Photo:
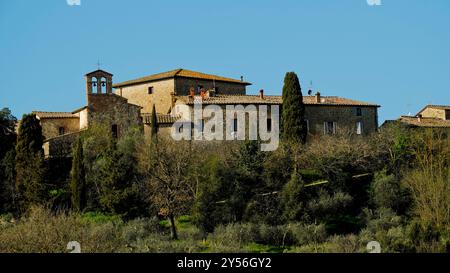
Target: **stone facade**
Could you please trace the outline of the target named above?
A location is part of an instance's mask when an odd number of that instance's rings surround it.
[[[378,127],[377,107],[369,106],[341,106],[311,105],[305,105],[305,118],[307,121],[309,135],[322,135],[326,133],[327,123],[332,122],[336,127],[333,133],[345,133],[347,132],[357,134],[366,135],[375,132]],[[361,128],[358,130],[358,125]]]
[[[417,115],[421,115],[422,117],[429,118],[434,118],[442,120],[450,120],[450,106],[440,106],[428,105],[420,111]]]
[[[196,95],[200,95],[199,86],[207,90],[211,90],[215,89],[217,94],[230,95],[246,95],[246,86],[242,84],[229,82],[216,81],[199,79],[189,78],[175,78],[175,95],[181,96],[184,95],[189,95],[190,88],[194,88]]]
[[[200,94],[200,88],[208,90],[216,88],[218,94],[241,95],[246,95],[246,86],[250,84],[239,80],[232,79],[181,69],[170,71],[148,76],[143,78],[125,82],[114,85],[115,89],[115,94],[127,98],[130,103],[136,104],[142,106],[142,113],[151,113],[154,103],[157,113],[164,114],[170,113],[174,105],[173,96],[188,95],[193,87],[195,94]]]
[[[70,118],[40,118],[40,123],[42,128],[42,132],[45,139],[56,137],[62,135],[79,131],[79,118],[75,116]]]
[[[140,113],[142,107],[128,103],[127,99],[114,94],[88,94],[88,125],[97,122],[111,126],[116,128],[118,136],[131,127],[142,127],[142,121]]]
[[[151,113],[153,105],[155,103],[156,112],[166,114],[170,112],[172,105],[171,100],[172,94],[175,89],[175,79],[166,79],[157,81],[135,85],[127,86],[116,88],[115,93],[116,94],[125,98],[131,103],[139,105],[142,107],[142,113]],[[149,92],[149,88],[151,88],[151,93]]]

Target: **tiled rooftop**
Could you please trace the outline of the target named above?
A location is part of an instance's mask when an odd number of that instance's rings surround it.
[[[265,96],[261,99],[259,95],[216,95],[211,97],[204,97],[202,100],[200,96],[195,96],[193,100],[190,96],[177,96],[176,98],[182,102],[186,104],[193,104],[201,101],[204,104],[282,104],[282,96]],[[315,96],[303,96],[303,100],[306,105],[324,105],[347,106],[368,106],[379,107],[378,105],[334,96],[321,96],[320,102],[318,103]]]
[[[419,122],[418,117],[408,116],[402,116],[397,120],[399,121],[412,126],[423,127],[449,127],[450,129],[450,120],[445,120],[436,118],[432,118],[422,117]]]
[[[169,71],[151,75],[123,82],[113,85],[114,88],[125,86],[154,81],[159,80],[177,77],[182,77],[200,79],[220,81],[224,82],[237,83],[241,84],[250,85],[250,83],[239,80],[215,75],[207,74],[203,73],[179,68],[181,69],[177,69]]]
[[[70,112],[52,112],[36,111],[31,112],[37,116],[37,117],[41,119],[44,118],[80,118]]]
[[[168,114],[157,114],[157,123],[160,124],[170,124],[175,122],[181,117]],[[146,124],[151,124],[151,113],[142,113],[143,121]]]

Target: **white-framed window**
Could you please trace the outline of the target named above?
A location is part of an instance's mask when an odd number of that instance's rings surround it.
[[[233,120],[233,126],[232,130],[233,132],[237,132],[238,130],[238,120],[239,119],[235,118]]]
[[[324,134],[336,134],[337,124],[337,122],[327,121],[329,122],[324,122]]]
[[[356,124],[356,133],[357,135],[361,135],[363,132],[363,125],[362,121],[357,121]]]

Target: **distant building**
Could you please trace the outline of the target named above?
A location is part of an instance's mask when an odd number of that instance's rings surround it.
[[[437,128],[450,128],[450,106],[442,105],[427,105],[414,116],[401,116],[397,120],[391,121],[393,120],[387,121],[383,125],[394,122],[398,122],[408,127]]]

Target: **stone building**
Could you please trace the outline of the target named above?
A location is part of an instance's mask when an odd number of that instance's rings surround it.
[[[204,106],[213,104],[222,106],[229,105],[282,105],[282,96],[264,96],[262,89],[259,95],[246,95],[246,87],[252,83],[244,82],[242,76],[240,80],[202,73],[184,69],[177,69],[171,71],[160,73],[113,85],[115,93],[142,107],[141,113],[145,124],[145,132],[149,132],[150,124],[150,116],[153,104],[155,104],[160,132],[168,133],[172,125],[181,115],[175,111],[175,105],[184,104],[193,107],[195,101],[201,100]],[[378,127],[378,105],[334,96],[321,96],[320,92],[313,96],[304,96],[305,110],[305,116],[310,137],[325,134],[336,134],[340,132],[353,132],[357,135],[366,135],[376,131]]]
[[[174,96],[184,96],[190,94],[192,88],[196,95],[200,95],[201,90],[216,90],[216,94],[231,95],[246,95],[246,86],[251,84],[242,80],[244,79],[239,80],[182,69],[176,69],[171,71],[156,74],[132,80],[127,81],[113,85],[116,94],[126,98],[132,103],[142,106],[142,113],[151,113],[153,104],[155,104],[157,113],[168,114],[172,111],[173,104],[172,100]]]
[[[401,116],[397,120],[393,121],[387,121],[382,125],[388,124],[394,122],[398,122],[408,127],[417,128],[450,128],[450,105],[428,105],[423,108],[414,116]]]
[[[40,121],[45,139],[44,144],[44,151],[46,156],[50,156],[58,154],[65,154],[70,153],[72,143],[79,135],[79,133],[88,128],[90,124],[97,122],[105,124],[111,128],[112,135],[117,137],[130,127],[137,126],[142,128],[141,106],[129,103],[127,99],[117,95],[112,92],[112,79],[113,75],[103,70],[97,70],[85,75],[86,83],[86,89],[87,105],[71,112],[54,112],[32,111]]]
[[[154,104],[156,109],[159,132],[169,134],[173,124],[182,117],[182,113],[177,112],[178,105],[186,105],[193,111],[194,102],[201,100],[202,106],[217,105],[224,108],[228,105],[241,106],[279,105],[281,112],[282,102],[281,96],[265,96],[262,89],[258,95],[246,95],[246,86],[252,85],[242,79],[235,79],[182,69],[178,69],[156,74],[120,83],[113,85],[112,74],[102,70],[97,70],[85,75],[87,105],[71,112],[49,112],[37,111],[33,112],[40,121],[45,139],[44,150],[47,156],[70,153],[72,142],[94,122],[105,124],[111,128],[111,133],[118,138],[127,128],[135,126],[143,128],[145,134],[150,135],[151,113]],[[303,96],[309,138],[325,134],[337,134],[341,132],[350,132],[356,135],[367,135],[377,130],[378,124],[377,105],[334,96],[323,96],[318,92],[313,96]],[[239,126],[237,119],[233,119],[233,131]],[[272,124],[268,118],[267,128]],[[434,115],[443,115],[438,110]],[[424,114],[430,112],[424,108]],[[448,116],[448,112],[443,113]]]
[[[305,105],[305,116],[309,137],[327,134],[350,133],[357,135],[367,135],[377,130],[378,126],[378,118],[377,111],[378,105],[332,96],[321,96],[319,92],[314,96],[303,96],[303,101]],[[230,105],[241,105],[245,106],[250,105],[279,105],[281,115],[282,101],[282,96],[265,96],[262,89],[258,95],[208,95],[200,99],[203,106],[215,104],[223,106]],[[192,109],[196,99],[188,96],[177,96],[175,104],[189,105]],[[233,127],[234,129],[238,126],[235,119]],[[267,127],[271,127],[269,120]],[[268,114],[270,120],[270,110]]]

